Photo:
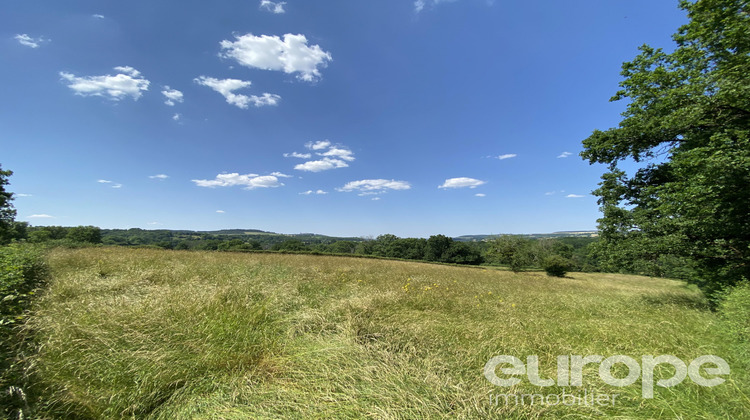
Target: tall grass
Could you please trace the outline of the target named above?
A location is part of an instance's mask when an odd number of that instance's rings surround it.
[[[392,261],[301,255],[206,253],[111,248],[52,251],[49,259],[52,274],[48,290],[27,325],[39,345],[33,360],[37,394],[43,396],[39,415],[58,418],[220,418],[224,419],[275,418],[567,418],[741,418],[749,413],[747,362],[736,357],[716,327],[719,322],[699,293],[676,281],[622,275],[573,273],[564,278],[551,278],[539,272],[520,273]],[[509,390],[493,386],[483,377],[482,368],[491,357],[504,354],[520,357],[538,354],[543,377],[555,377],[557,355],[628,355],[639,361],[642,355],[670,354],[687,361],[708,353],[726,358],[733,370],[727,383],[708,389],[686,381],[674,388],[657,388],[653,399],[641,399],[640,382],[620,389],[601,382],[594,366],[584,372],[587,392],[620,393],[615,406],[509,405],[492,403],[489,396],[500,393],[580,394],[583,388],[535,387],[525,381]],[[656,374],[671,377],[667,369]]]

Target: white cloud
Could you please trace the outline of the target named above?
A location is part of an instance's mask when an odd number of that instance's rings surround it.
[[[30,194],[16,193],[15,192],[14,197],[31,197],[34,195]]]
[[[34,214],[26,217],[28,218],[26,219],[47,218],[54,218],[56,217],[46,214]]]
[[[223,210],[216,210],[216,213],[219,213],[222,214],[226,212]]]
[[[312,157],[313,156],[309,153],[303,153],[293,152],[291,153],[284,153],[283,156],[286,157],[291,157],[304,159],[308,159]]]
[[[173,106],[177,103],[181,103],[184,101],[183,94],[180,90],[172,89],[168,86],[164,86],[164,90],[160,92],[166,97],[165,104],[169,106]]]
[[[337,188],[337,191],[346,192],[359,191],[361,196],[381,194],[386,192],[389,190],[407,190],[411,188],[411,185],[405,181],[401,181],[381,179],[368,179],[364,180],[354,181],[348,183],[341,188]]]
[[[446,180],[439,188],[475,188],[486,183],[487,182],[476,179],[465,177],[459,177],[457,178],[451,178]]]
[[[43,38],[44,37],[33,38],[26,34],[18,34],[13,37],[15,38],[20,44],[31,48],[38,48],[42,43],[50,41]]]
[[[122,184],[116,183],[112,181],[108,180],[100,179],[96,181],[99,183],[106,184],[110,184],[111,188],[118,189],[122,187]]]
[[[550,196],[555,194],[555,191],[550,191],[552,192],[545,192],[546,197],[547,196]]]
[[[294,169],[303,171],[318,172],[332,169],[348,167],[347,161],[350,162],[355,160],[353,152],[343,145],[333,145],[328,139],[314,142],[307,142],[305,145],[306,148],[314,151],[317,156],[321,156],[323,159],[308,161],[304,163],[296,165]],[[294,152],[290,154],[284,154],[285,157],[294,157],[307,159],[313,155],[309,153],[305,154]]]
[[[148,90],[150,82],[141,76],[139,71],[131,67],[126,66],[113,68],[120,73],[114,75],[92,76],[78,77],[70,73],[64,72],[59,73],[63,80],[69,82],[68,87],[74,91],[76,95],[85,96],[96,96],[107,97],[113,100],[119,100],[124,97],[129,96],[136,100],[140,98],[143,92]]]
[[[342,159],[347,161],[351,161],[355,160],[353,153],[349,150],[345,148],[341,147],[337,147],[333,146],[328,151],[321,153],[316,153],[320,156],[337,158],[338,159]]]
[[[498,158],[496,159],[503,160],[517,157],[517,154],[504,154],[496,157]]]
[[[320,79],[321,75],[319,68],[327,67],[327,62],[332,60],[331,54],[322,50],[318,45],[308,46],[306,36],[299,34],[285,34],[283,40],[277,36],[269,36],[265,35],[257,36],[247,34],[240,36],[235,36],[235,41],[224,40],[220,43],[222,51],[219,55],[223,58],[230,58],[236,60],[241,65],[248,67],[266,70],[282,71],[288,74],[298,73],[297,78],[303,81],[312,82]]]
[[[98,14],[93,14],[92,17],[99,19],[104,19],[105,17],[104,15]]]
[[[162,225],[162,223],[154,221],[155,222],[148,222],[147,225],[155,226],[158,225]]]
[[[302,164],[299,164],[294,167],[295,170],[307,171],[312,172],[318,172],[332,169],[348,167],[347,163],[339,159],[332,159],[327,157],[321,160],[309,161]]]
[[[288,178],[292,178],[294,176],[289,175],[279,172],[272,172],[271,175],[278,177]]]
[[[252,82],[235,79],[224,79],[222,80],[204,76],[201,76],[193,80],[198,84],[209,87],[224,96],[227,102],[242,109],[247,109],[250,104],[256,107],[267,106],[276,106],[281,99],[280,95],[265,93],[261,96],[252,95],[250,96],[234,93],[235,90],[246,88],[250,86]]]
[[[318,189],[317,191],[309,190],[298,194],[303,195],[323,195],[328,194],[326,191]]]
[[[568,198],[581,198],[585,197],[584,195],[570,194],[569,194],[565,197]]]
[[[566,151],[557,156],[557,158],[566,158],[572,155],[572,153]]]
[[[257,188],[275,188],[285,185],[280,182],[276,176],[270,175],[261,176],[256,174],[249,174],[241,175],[238,173],[227,173],[223,174],[218,174],[214,180],[192,180],[198,187],[207,187],[211,188],[218,187],[244,186],[244,189],[251,190]]]
[[[182,114],[178,113],[175,113],[172,117],[173,120],[176,121],[180,121],[182,117]]]
[[[486,194],[482,193],[478,193],[474,195],[477,197],[486,197]]]
[[[268,0],[260,0],[260,9],[276,14],[282,14],[286,12],[283,6],[287,4],[286,2],[275,2]]]
[[[321,140],[323,141],[310,142],[306,143],[305,146],[306,148],[314,150],[321,150],[327,148],[331,146],[331,142],[327,140]]]
[[[381,197],[374,197],[370,200],[375,201],[377,201],[381,199]]]
[[[456,1],[457,0],[415,0],[414,3],[414,9],[416,13],[418,13],[422,11],[425,7],[429,5],[431,6],[435,6],[441,3],[448,3]]]
[[[165,174],[159,174],[155,175],[149,176],[150,179],[156,179],[163,180],[169,178],[169,176]]]

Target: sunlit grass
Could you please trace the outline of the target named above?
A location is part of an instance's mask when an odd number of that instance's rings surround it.
[[[539,418],[620,416],[624,418],[740,418],[749,411],[746,361],[735,360],[716,329],[717,320],[699,294],[676,281],[621,275],[572,273],[561,279],[534,272],[522,273],[393,261],[300,255],[209,253],[102,248],[53,251],[49,262],[54,276],[29,325],[41,345],[33,363],[39,393],[50,416],[77,418],[355,418]],[[535,387],[525,381],[512,389],[496,388],[485,379],[481,370],[491,357],[504,354],[520,357],[539,355],[543,377],[555,377],[557,355],[628,355],[639,361],[642,355],[672,354],[688,362],[699,355],[715,354],[727,359],[734,370],[729,382],[714,388],[703,388],[686,381],[672,389],[657,388],[654,399],[641,399],[640,383],[616,389],[599,380],[595,367],[584,371],[587,391],[620,394],[616,406],[491,405],[490,394],[513,392],[552,394],[581,393],[583,388]]]

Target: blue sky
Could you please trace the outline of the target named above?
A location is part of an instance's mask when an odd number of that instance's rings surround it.
[[[106,228],[191,229],[253,228],[286,233],[312,232],[340,236],[396,235],[425,237],[433,234],[526,233],[595,229],[599,214],[596,198],[590,195],[605,168],[580,159],[581,141],[594,130],[616,126],[625,104],[607,102],[617,89],[621,63],[633,58],[642,44],[672,48],[671,35],[686,20],[676,1],[614,0],[572,1],[405,0],[361,1],[253,1],[184,2],[12,1],[0,5],[0,79],[5,83],[0,96],[0,165],[15,172],[10,180],[19,219],[35,225],[95,225]]]

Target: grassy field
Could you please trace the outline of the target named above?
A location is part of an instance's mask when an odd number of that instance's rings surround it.
[[[37,384],[32,390],[42,401],[43,418],[200,418],[211,419],[290,418],[623,418],[738,419],[750,415],[747,361],[736,357],[715,313],[710,312],[700,294],[677,281],[622,275],[572,273],[562,280],[534,272],[524,273],[391,261],[318,256],[187,252],[112,248],[51,251],[52,279],[28,326],[40,346],[31,360]],[[727,359],[733,371],[724,384],[711,388],[698,386],[689,379],[671,388],[656,387],[654,399],[641,398],[641,381],[626,387],[612,387],[599,379],[597,367],[590,364],[584,371],[584,387],[535,387],[526,379],[511,388],[494,387],[483,375],[484,364],[495,355],[539,356],[542,377],[555,377],[557,355],[628,355],[640,362],[642,355],[673,355],[687,362],[701,355],[714,354]],[[587,393],[619,394],[615,405],[507,404],[490,396],[500,393],[580,394]],[[672,376],[668,368],[655,371],[656,378]]]

